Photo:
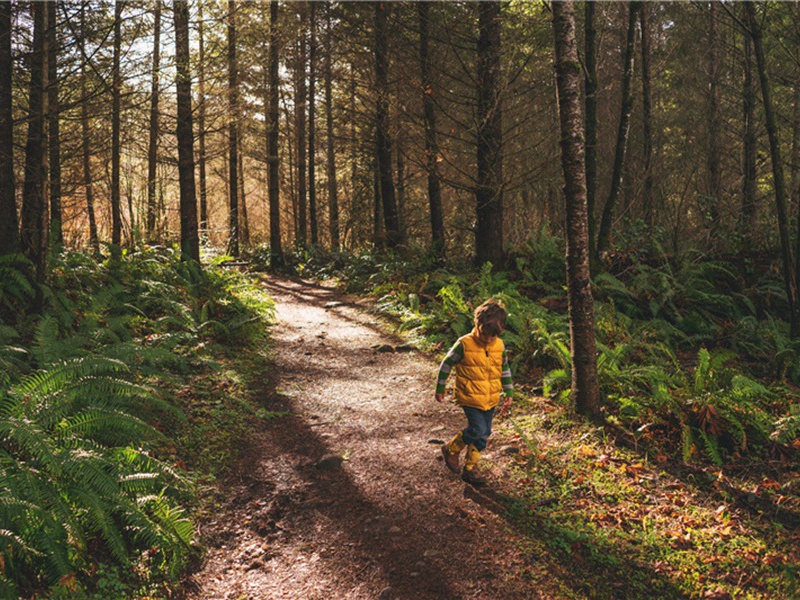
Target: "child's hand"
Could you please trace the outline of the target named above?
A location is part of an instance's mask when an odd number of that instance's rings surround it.
[[[445,398],[445,394],[443,393],[436,393],[435,396],[435,398],[437,402],[443,402]]]
[[[513,403],[513,398],[507,395],[503,400],[501,407],[499,412],[500,416],[506,416],[509,410]]]

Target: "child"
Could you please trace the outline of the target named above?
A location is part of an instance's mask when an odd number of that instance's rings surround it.
[[[455,384],[456,403],[462,406],[467,419],[467,427],[457,434],[449,443],[442,446],[445,464],[452,472],[459,473],[459,454],[466,447],[467,451],[461,479],[474,487],[483,485],[486,481],[478,475],[475,468],[491,434],[491,426],[495,408],[498,404],[502,393],[506,395],[506,407],[510,402],[510,394],[513,387],[511,375],[503,342],[500,338],[506,323],[506,311],[500,302],[490,298],[475,310],[474,327],[471,333],[461,337],[450,350],[440,366],[435,396],[438,402],[444,401],[446,380],[454,366],[456,375]]]

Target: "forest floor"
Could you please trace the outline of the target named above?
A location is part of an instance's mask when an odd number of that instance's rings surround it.
[[[797,571],[798,528],[791,511],[783,525],[753,524],[734,501],[720,502],[718,492],[693,485],[698,473],[668,473],[607,440],[590,427],[562,423],[555,409],[543,399],[514,412],[515,420],[499,417],[483,463],[490,485],[476,491],[444,467],[439,445],[463,426],[463,413],[450,403],[436,404],[433,391],[438,365],[433,358],[408,348],[364,301],[344,296],[328,287],[268,275],[263,284],[276,303],[278,321],[272,332],[269,375],[250,384],[265,409],[281,415],[264,422],[253,440],[241,440],[245,457],[217,492],[217,507],[202,519],[200,533],[208,549],[202,563],[183,585],[186,599],[342,599],[679,598],[790,598]],[[533,424],[539,429],[534,439],[519,426]]]

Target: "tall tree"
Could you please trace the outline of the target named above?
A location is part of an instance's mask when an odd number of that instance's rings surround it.
[[[316,246],[319,242],[318,233],[318,224],[316,190],[316,69],[316,2],[310,2],[309,19],[309,72],[308,105],[308,183],[309,217],[311,244]]]
[[[12,29],[11,20],[12,6],[10,2],[1,2],[0,7],[0,255],[17,253],[20,249],[19,243],[18,220],[15,193],[14,169],[13,150],[14,152],[13,135],[12,86],[13,60],[11,38]]]
[[[791,313],[790,326],[792,337],[797,337],[800,332],[800,320],[798,320],[798,300],[797,279],[788,226],[787,199],[777,121],[775,114],[762,39],[763,34],[756,15],[756,4],[752,2],[745,3],[747,14],[747,24],[752,38],[760,82],[770,149],[774,190],[785,285]]]
[[[120,159],[121,99],[121,76],[120,65],[122,36],[121,32],[122,12],[125,3],[121,0],[115,0],[112,77],[112,122],[111,145],[111,186],[112,248],[119,248],[121,244],[122,221],[121,216]]]
[[[24,180],[20,238],[22,252],[34,264],[36,281],[43,281],[45,274],[44,229],[45,215],[44,187],[46,174],[44,150],[45,88],[46,78],[45,33],[48,3],[31,3],[34,24],[33,43],[30,72],[28,126],[25,160],[25,176]]]
[[[193,260],[200,263],[196,194],[194,172],[191,83],[189,33],[189,12],[187,0],[174,0],[173,9],[175,36],[177,119],[176,133],[178,150],[178,168],[180,195],[181,254],[183,260]]]
[[[299,50],[296,57],[295,66],[295,128],[297,159],[297,191],[298,221],[295,236],[295,242],[301,246],[306,244],[308,240],[307,221],[307,204],[306,153],[307,149],[306,142],[306,116],[307,94],[306,68],[307,56],[307,40],[303,24],[303,11],[305,5],[301,4],[299,10],[300,33]]]
[[[337,178],[335,152],[332,81],[333,77],[332,59],[333,51],[333,43],[331,14],[332,10],[331,5],[326,4],[326,45],[324,74],[327,136],[327,180],[330,242],[332,251],[337,252],[340,248],[340,236],[339,213]]]
[[[268,184],[270,227],[270,250],[272,266],[280,266],[283,262],[283,254],[281,242],[279,176],[279,96],[280,92],[278,34],[278,0],[271,0],[270,5],[269,62],[269,96],[268,109],[269,117],[268,124],[269,128],[267,154],[269,180]]]
[[[722,150],[720,142],[720,136],[721,122],[719,104],[719,56],[717,2],[709,2],[708,59],[708,96],[707,100],[708,108],[707,181],[706,191],[708,224],[712,240],[716,239],[719,233],[718,229],[719,221],[719,207],[722,184],[721,162]]]
[[[600,414],[600,406],[593,305],[589,265],[588,217],[587,209],[582,119],[580,101],[581,66],[579,61],[575,36],[574,7],[571,0],[552,3],[561,140],[561,160],[565,186],[567,226],[567,244],[566,257],[572,364],[572,397],[578,412],[597,418]]]
[[[427,175],[427,184],[431,234],[431,253],[440,260],[445,254],[444,220],[441,197],[441,187],[439,171],[439,152],[436,128],[436,118],[435,95],[431,76],[430,25],[430,8],[433,3],[426,0],[417,3],[420,34],[420,58],[425,140],[425,168]]]
[[[155,240],[156,220],[156,185],[158,150],[158,141],[160,129],[159,124],[159,105],[160,93],[159,86],[160,52],[161,14],[161,0],[155,0],[154,15],[152,72],[151,77],[151,95],[149,123],[147,193],[146,210],[146,236],[149,241]]]
[[[744,252],[752,247],[753,234],[758,205],[757,190],[757,134],[755,118],[756,100],[756,90],[753,75],[753,46],[752,37],[745,31],[744,42],[743,71],[743,120],[744,124],[743,145],[743,189],[742,208],[739,223],[739,232],[742,242],[741,247]]]
[[[236,47],[237,42],[235,14],[236,9],[235,0],[228,0],[227,29],[228,33],[227,46],[228,68],[228,133],[229,167],[228,172],[229,194],[229,229],[228,252],[235,257],[239,257],[239,240],[238,165],[239,157],[238,153],[239,97],[238,70]]]
[[[650,40],[650,6],[643,3],[640,13],[641,37],[642,91],[643,131],[643,149],[644,171],[643,200],[645,222],[649,228],[654,224],[653,188],[654,184],[652,158],[653,149],[652,136],[652,102],[650,64],[651,55]]]
[[[630,126],[630,117],[633,106],[633,97],[631,91],[631,84],[634,68],[635,42],[636,25],[638,18],[638,10],[642,7],[640,2],[630,1],[628,9],[628,24],[624,57],[624,64],[622,86],[622,96],[610,190],[604,207],[596,245],[597,258],[610,248],[612,225],[621,188],[623,172]]]
[[[198,91],[199,95],[198,118],[198,157],[200,196],[200,231],[205,233],[208,229],[207,183],[206,160],[206,103],[205,52],[205,38],[203,10],[203,2],[198,2]]]
[[[585,120],[585,159],[587,198],[588,228],[591,256],[595,255],[595,209],[597,178],[597,129],[598,125],[597,108],[597,32],[595,19],[597,3],[589,1],[584,3],[585,19]]]
[[[57,13],[61,5],[60,0],[56,0],[48,7],[47,22],[47,63],[48,67],[47,86],[47,95],[49,170],[50,228],[50,234],[51,252],[60,253],[64,245],[63,232],[61,169],[60,114],[58,68],[59,42],[57,33]]]
[[[390,131],[388,91],[388,16],[389,8],[388,3],[379,1],[374,3],[375,14],[374,41],[376,88],[377,97],[376,104],[376,120],[375,124],[377,164],[382,212],[385,231],[385,242],[387,247],[394,248],[403,242],[400,231],[392,169],[392,153]]]
[[[502,122],[503,110],[501,89],[501,2],[480,2],[478,6],[479,16],[479,36],[477,48],[477,71],[478,93],[477,118],[478,122],[477,145],[476,226],[475,232],[476,258],[478,265],[490,262],[498,269],[504,261],[503,214],[503,155]]]
[[[89,105],[87,100],[88,96],[88,60],[86,50],[87,29],[86,24],[86,10],[88,2],[81,2],[80,18],[81,78],[81,126],[83,183],[85,194],[89,227],[90,245],[95,256],[100,256],[100,245],[94,203],[94,184],[91,166],[91,150]]]

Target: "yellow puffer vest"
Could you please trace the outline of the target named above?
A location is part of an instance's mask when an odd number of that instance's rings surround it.
[[[482,345],[476,338],[477,333],[474,329],[471,333],[460,338],[464,354],[463,359],[455,365],[455,388],[457,404],[487,410],[496,406],[499,402],[502,389],[501,379],[503,359],[504,343],[499,337],[487,346]]]

